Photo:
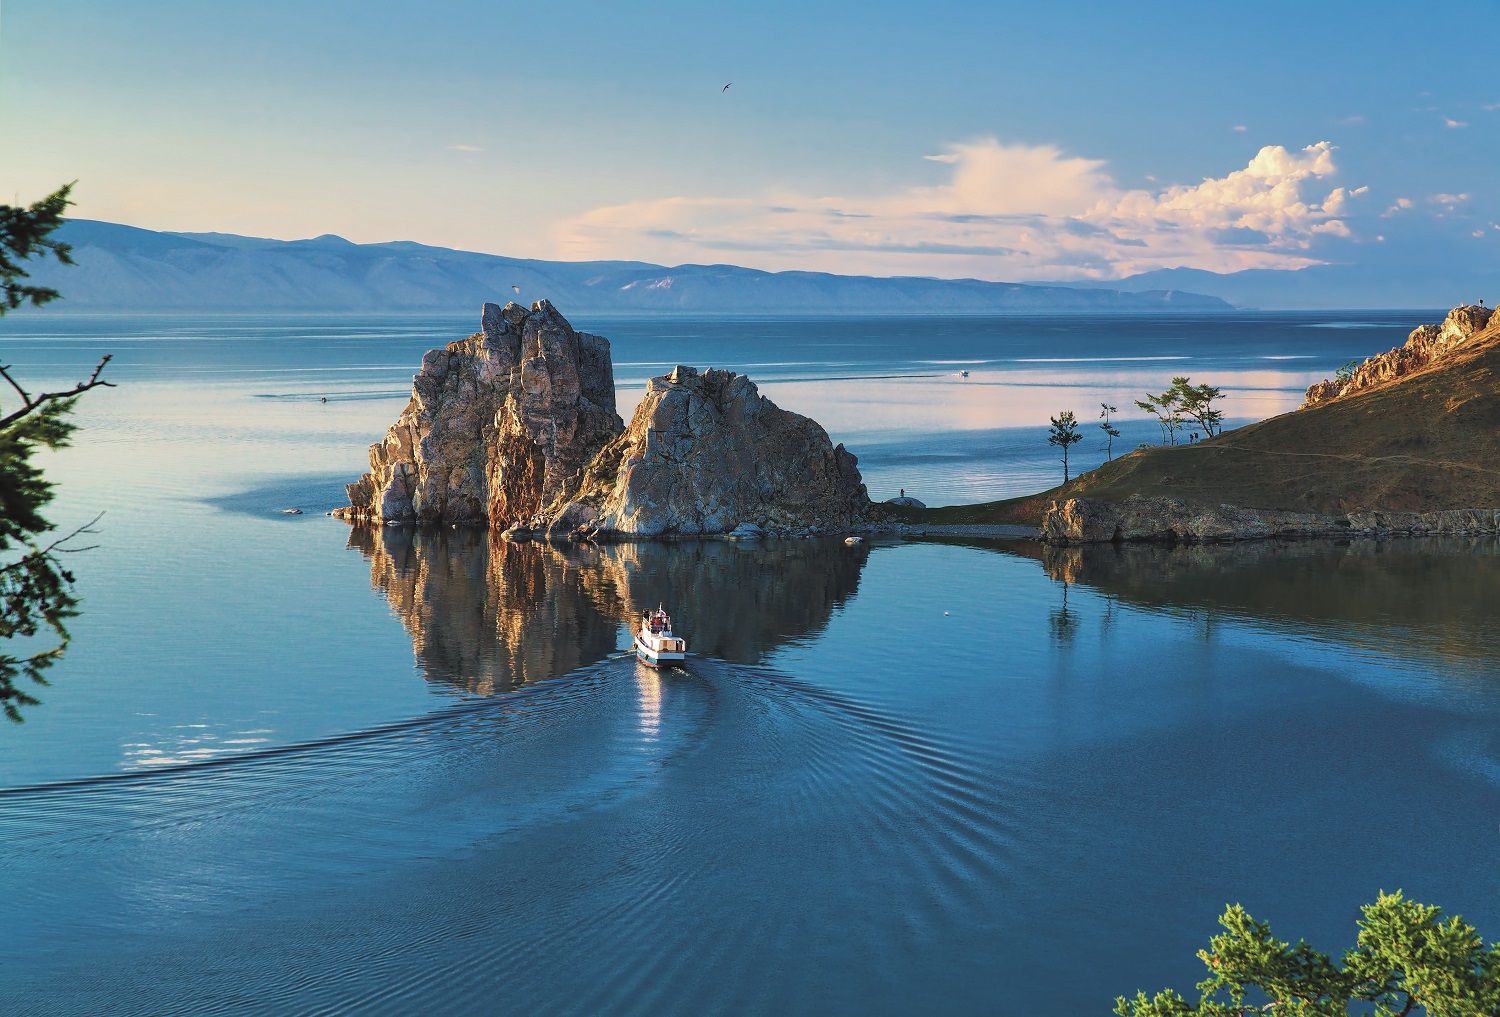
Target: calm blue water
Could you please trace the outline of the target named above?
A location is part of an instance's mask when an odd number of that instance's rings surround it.
[[[567,550],[493,544],[476,531],[358,532],[323,516],[399,407],[421,350],[471,330],[469,320],[47,317],[0,321],[0,352],[32,377],[70,377],[105,349],[120,388],[88,397],[80,445],[55,457],[60,523],[105,511],[98,549],[77,561],[85,604],[73,647],[24,725],[0,727],[0,1008],[15,1013],[318,1011],[528,1013],[1107,1013],[1114,994],[1197,980],[1194,955],[1229,900],[1331,950],[1347,946],[1358,904],[1397,885],[1500,934],[1495,858],[1500,821],[1500,654],[1489,609],[1500,595],[1500,546],[1439,542],[1049,554],[1025,542],[696,544]],[[1162,388],[1173,373],[1225,384],[1242,419],[1292,408],[1304,386],[1351,357],[1391,346],[1426,315],[831,320],[578,320],[613,339],[625,415],[648,374],[678,361],[746,368],[782,405],[813,414],[856,452],[877,497],[903,487],[933,503],[998,497],[1054,482],[1038,416]],[[657,675],[620,656],[628,617],[665,600],[700,655],[686,673]]]

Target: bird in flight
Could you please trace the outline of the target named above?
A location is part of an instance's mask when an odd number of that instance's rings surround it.
[[[721,90],[721,95],[723,92],[727,92],[728,88],[734,83],[732,82],[725,84]]]

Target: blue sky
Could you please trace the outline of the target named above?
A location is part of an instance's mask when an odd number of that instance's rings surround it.
[[[267,2],[236,4],[4,0],[0,13],[0,192],[28,199],[76,177],[80,215],[164,229],[225,231],[290,238],[334,232],[359,241],[405,239],[520,256],[632,258],[1004,279],[1110,277],[1159,266],[1291,268],[1317,262],[1496,265],[1500,231],[1494,180],[1500,149],[1500,86],[1489,69],[1500,4],[1054,4],[594,4]]]

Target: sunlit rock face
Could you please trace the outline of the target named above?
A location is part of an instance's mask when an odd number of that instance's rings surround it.
[[[371,471],[347,489],[351,504],[335,514],[359,522],[409,521],[432,523],[534,521],[543,507],[561,498],[601,447],[624,430],[617,413],[609,344],[603,337],[577,332],[545,299],[531,306],[484,304],[481,332],[425,354],[408,405],[382,441],[370,448]]]
[[[841,445],[835,446],[818,422],[776,406],[747,377],[729,371],[678,366],[670,374],[652,379],[628,429],[603,448],[584,476],[581,488],[553,517],[563,526],[587,526],[601,532],[632,536],[722,534],[747,521],[772,531],[843,528],[863,521],[870,504],[855,458]]]
[[[1493,309],[1471,304],[1452,309],[1441,324],[1425,324],[1412,331],[1405,345],[1367,359],[1353,369],[1347,378],[1326,379],[1307,388],[1303,409],[1381,385],[1422,369],[1463,348],[1476,336],[1486,331],[1493,319]]]

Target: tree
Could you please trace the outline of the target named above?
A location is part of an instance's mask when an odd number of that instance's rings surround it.
[[[1222,412],[1213,407],[1213,403],[1222,397],[1222,389],[1204,384],[1196,386],[1192,385],[1188,377],[1174,377],[1169,391],[1182,414],[1198,422],[1208,437],[1213,437],[1221,430]]]
[[[1105,403],[1101,403],[1100,426],[1107,436],[1107,444],[1106,449],[1107,461],[1112,460],[1112,441],[1121,436],[1121,432],[1112,425],[1112,414],[1118,412],[1116,407]]]
[[[1443,920],[1440,909],[1410,901],[1399,890],[1363,907],[1355,946],[1338,962],[1301,941],[1293,945],[1272,937],[1268,923],[1255,920],[1239,905],[1230,906],[1218,921],[1224,931],[1210,939],[1209,949],[1197,952],[1208,974],[1197,986],[1202,996],[1195,1006],[1169,988],[1151,997],[1140,991],[1133,999],[1117,998],[1114,1012],[1121,1017],[1344,1017],[1351,1012],[1371,1013],[1380,1017],[1492,1017],[1500,1012],[1500,942],[1486,947],[1475,929],[1457,916]]]
[[[1050,418],[1051,429],[1047,440],[1049,444],[1060,447],[1062,455],[1061,459],[1064,469],[1064,484],[1069,481],[1069,447],[1082,440],[1083,436],[1077,432],[1077,421],[1073,411],[1062,411],[1059,416]]]
[[[1181,424],[1181,416],[1177,393],[1172,388],[1159,395],[1146,395],[1143,399],[1135,401],[1135,405],[1155,417],[1162,431],[1163,444],[1175,444],[1175,435]]]
[[[86,550],[71,543],[80,535],[92,532],[91,523],[43,546],[39,539],[54,528],[41,513],[53,497],[53,488],[32,459],[39,450],[66,447],[76,427],[68,418],[82,392],[111,384],[100,377],[111,356],[104,356],[88,378],[63,391],[32,393],[22,386],[9,365],[0,365],[0,376],[18,399],[13,409],[0,403],[0,555],[17,555],[0,563],[0,640],[20,639],[30,645],[16,654],[0,653],[0,707],[11,720],[20,721],[20,708],[38,701],[16,683],[20,677],[45,686],[44,672],[61,656],[70,638],[65,621],[76,615],[77,600],[72,591],[74,576],[63,564],[63,554]],[[52,256],[65,265],[72,263],[68,246],[49,236],[62,224],[64,211],[70,204],[70,185],[27,207],[0,205],[0,315],[26,304],[38,307],[60,296],[55,289],[30,285],[24,263],[32,258]],[[48,644],[36,649],[34,640]]]
[[[1358,369],[1362,366],[1362,361],[1355,359],[1351,359],[1338,369],[1335,374],[1335,380],[1341,385],[1347,385],[1353,378]]]

